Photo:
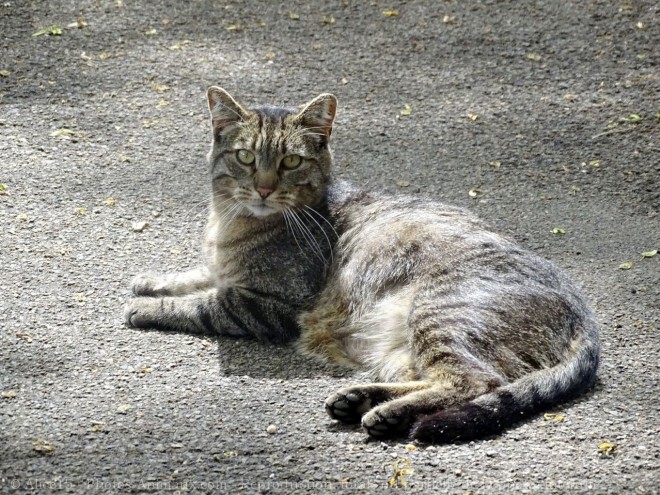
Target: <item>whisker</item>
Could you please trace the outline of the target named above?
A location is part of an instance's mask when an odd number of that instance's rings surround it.
[[[298,240],[292,225],[290,224],[291,220],[289,220],[289,217],[290,213],[288,209],[285,209],[281,212],[283,212],[283,216],[287,227],[287,232],[288,230],[291,234],[299,249],[301,253],[306,258],[307,258],[307,254],[298,241]]]
[[[327,218],[317,211],[307,205],[302,205],[306,210],[314,214],[319,218],[325,222],[331,229],[335,236],[339,239],[339,235],[336,230],[332,224]]]
[[[325,237],[329,247],[330,253],[330,258],[331,264],[334,260],[333,255],[333,246],[331,242],[329,237],[321,225],[308,211],[303,209],[304,210],[300,210],[300,211],[308,216],[318,227]]]
[[[289,210],[292,214],[292,218],[297,226],[304,239],[314,254],[318,257],[321,262],[327,263],[327,261],[323,255],[323,251],[315,238],[303,221],[298,215],[295,210]]]

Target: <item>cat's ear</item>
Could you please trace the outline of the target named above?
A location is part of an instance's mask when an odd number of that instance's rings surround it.
[[[301,111],[295,115],[294,120],[307,127],[325,134],[326,138],[330,137],[337,107],[337,99],[334,95],[325,93],[320,95],[305,105]]]
[[[221,88],[213,86],[208,88],[207,95],[208,103],[211,116],[214,134],[220,134],[228,125],[244,120],[247,112],[228,92]]]

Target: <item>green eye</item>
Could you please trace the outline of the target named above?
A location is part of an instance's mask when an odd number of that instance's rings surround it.
[[[254,162],[255,158],[254,153],[248,150],[242,149],[236,152],[236,156],[239,162],[245,165],[250,165]]]
[[[285,157],[284,157],[282,161],[282,163],[286,169],[294,169],[300,166],[302,159],[299,155],[289,155]]]

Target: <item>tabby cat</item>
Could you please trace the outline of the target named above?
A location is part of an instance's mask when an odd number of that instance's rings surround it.
[[[565,274],[549,263],[488,229],[469,212],[428,199],[370,192],[331,179],[332,159],[329,145],[337,103],[335,96],[324,93],[299,109],[264,106],[244,107],[221,88],[211,87],[207,93],[214,139],[209,157],[212,188],[211,210],[203,246],[205,266],[190,272],[166,275],[142,274],[133,281],[134,297],[127,306],[125,315],[128,326],[247,337],[278,343],[295,340],[303,353],[362,370],[374,381],[338,390],[324,402],[329,416],[345,423],[360,423],[372,437],[406,436],[428,442],[462,441],[499,432],[523,417],[579,395],[594,383],[599,359],[598,326],[582,295]]]

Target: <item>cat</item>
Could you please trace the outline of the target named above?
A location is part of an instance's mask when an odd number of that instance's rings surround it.
[[[599,329],[591,310],[569,277],[549,262],[491,231],[470,212],[429,199],[370,192],[332,178],[332,154],[329,146],[338,101],[332,94],[323,94],[297,109],[261,105],[246,108],[220,87],[210,87],[207,94],[214,138],[209,156],[212,191],[211,206],[203,248],[205,266],[185,273],[164,275],[149,273],[137,276],[132,285],[134,296],[126,306],[125,316],[128,326],[253,338],[275,343],[295,341],[300,352],[363,371],[373,381],[339,390],[324,402],[329,416],[344,423],[360,423],[372,438],[406,437],[424,442],[464,441],[502,432],[524,417],[580,395],[595,383],[599,359]]]

